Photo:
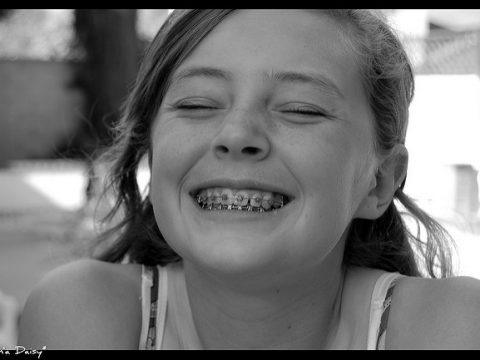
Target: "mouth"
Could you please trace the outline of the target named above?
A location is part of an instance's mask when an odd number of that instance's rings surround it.
[[[206,211],[221,211],[244,212],[251,212],[264,213],[277,211],[288,205],[292,201],[292,197],[286,194],[278,192],[268,191],[257,189],[240,189],[224,187],[210,187],[203,188],[190,192],[190,195],[198,207]]]

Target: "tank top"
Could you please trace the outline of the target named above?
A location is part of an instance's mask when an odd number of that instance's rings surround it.
[[[174,346],[183,349],[201,349],[201,343],[197,335],[188,299],[184,276],[181,266],[177,264],[171,264],[164,267],[158,266],[150,267],[142,266],[142,324],[139,345],[139,350],[160,350],[169,348],[165,340],[165,334],[167,314],[167,305],[171,318],[172,327],[178,342]],[[385,342],[387,325],[393,291],[397,279],[404,276],[398,273],[383,272],[377,279],[373,288],[369,310],[368,334],[366,350],[385,350]]]

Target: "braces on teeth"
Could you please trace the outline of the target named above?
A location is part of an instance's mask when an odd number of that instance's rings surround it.
[[[209,210],[227,210],[258,212],[262,213],[282,208],[285,204],[284,196],[279,194],[262,197],[263,196],[255,196],[250,198],[242,194],[237,194],[230,196],[224,193],[220,194],[216,193],[209,196],[202,191],[195,196],[196,201],[202,209]]]

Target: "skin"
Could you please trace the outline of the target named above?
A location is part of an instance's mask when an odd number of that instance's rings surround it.
[[[372,118],[352,56],[343,45],[337,24],[330,19],[304,11],[257,11],[240,11],[230,16],[210,33],[178,69],[174,77],[200,66],[226,71],[230,77],[192,76],[174,82],[167,92],[152,130],[152,171],[151,198],[158,224],[166,240],[184,259],[185,277],[192,313],[199,336],[205,348],[299,348],[304,349],[365,347],[371,289],[376,278],[376,270],[364,270],[356,283],[344,286],[345,269],[341,266],[346,232],[353,217],[375,218],[381,215],[404,177],[407,155],[403,147],[396,148],[393,156],[381,157],[373,152]],[[137,348],[140,334],[140,265],[110,264],[89,260],[80,260],[52,271],[32,292],[22,315],[19,343],[28,347],[91,349],[104,348]],[[397,284],[393,297],[386,342],[386,348],[478,348],[480,343],[479,281],[468,278],[437,280],[404,278]],[[261,181],[284,189],[295,199],[275,216],[202,213],[195,206],[188,192],[201,183],[218,177]],[[335,96],[333,90],[304,83],[274,80],[265,75],[284,71],[306,72],[327,77],[343,95]],[[318,111],[320,107],[324,115],[298,114],[301,110]],[[353,333],[357,320],[362,333]],[[178,109],[179,104],[190,105],[189,109]],[[361,339],[354,345],[351,338]]]
[[[180,67],[174,76],[188,69],[203,67],[219,69],[231,73],[231,79],[225,80],[210,76],[194,76],[174,83],[165,96],[152,133],[153,152],[151,197],[159,226],[171,245],[187,259],[194,259],[205,267],[241,274],[245,271],[265,272],[266,279],[280,270],[276,263],[287,269],[297,264],[298,259],[289,260],[298,249],[313,255],[309,267],[318,264],[337,243],[356,211],[371,182],[365,175],[372,176],[372,143],[371,115],[352,58],[345,56],[346,49],[336,45],[340,38],[336,26],[328,20],[320,22],[317,15],[301,12],[260,12],[237,13],[217,27],[200,45]],[[196,211],[187,193],[198,184],[218,177],[230,179],[249,179],[280,186],[296,197],[285,214],[260,220],[256,217],[242,222],[238,216],[218,217]],[[338,86],[345,99],[308,84],[270,80],[268,73],[289,71],[319,74],[329,78]],[[296,108],[325,112],[327,116],[315,116],[293,113]],[[213,109],[186,110],[177,108],[183,104],[209,106]],[[245,147],[255,149],[255,154],[244,152]],[[259,55],[259,48],[270,50]]]
[[[337,25],[329,19],[303,11],[243,11],[226,19],[201,43],[173,75],[173,84],[166,93],[152,132],[152,169],[151,198],[158,224],[165,238],[184,260],[193,313],[198,320],[204,343],[214,346],[260,346],[261,334],[270,334],[268,346],[320,346],[329,340],[329,330],[335,328],[337,314],[331,312],[337,302],[343,276],[341,265],[346,230],[375,183],[374,169],[378,161],[373,152],[372,118],[355,64],[343,44]],[[207,212],[198,209],[188,193],[199,184],[216,178],[253,180],[277,186],[294,195],[294,201],[276,214],[262,216],[233,213]],[[271,73],[304,73],[326,78],[332,84],[321,88],[309,82],[275,79]],[[215,69],[228,75],[196,74],[186,77],[181,75],[199,68]],[[311,303],[319,304],[318,319],[311,318]],[[209,320],[220,309],[221,319]],[[312,115],[299,112],[306,110],[316,112]]]

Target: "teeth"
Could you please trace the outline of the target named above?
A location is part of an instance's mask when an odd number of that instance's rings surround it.
[[[243,190],[236,190],[225,188],[211,188],[200,191],[196,196],[196,199],[200,207],[207,210],[247,211],[254,212],[267,212],[279,209],[285,205],[284,196],[280,194],[275,194],[270,192],[266,192]]]
[[[250,205],[255,208],[259,208],[262,204],[262,194],[259,192],[257,192],[253,194],[253,195],[250,199]]]
[[[261,204],[264,209],[269,211],[272,206],[274,201],[273,200],[273,195],[270,193],[264,193],[263,195],[262,204]]]
[[[249,197],[248,192],[244,191],[237,191],[235,195],[234,205],[239,206],[245,206],[247,205],[249,201]]]
[[[234,201],[234,195],[232,190],[230,189],[224,189],[221,193],[221,203],[222,205],[226,205],[227,207],[232,205]]]
[[[207,199],[207,204],[209,207],[209,211],[211,208],[211,206],[213,202],[214,194],[213,196],[213,191],[211,189],[207,189],[209,190],[203,191],[199,194],[202,195],[206,195]]]
[[[275,195],[273,200],[273,204],[272,204],[275,209],[280,208],[284,206],[284,202],[283,197],[284,196],[276,194],[278,195]]]

